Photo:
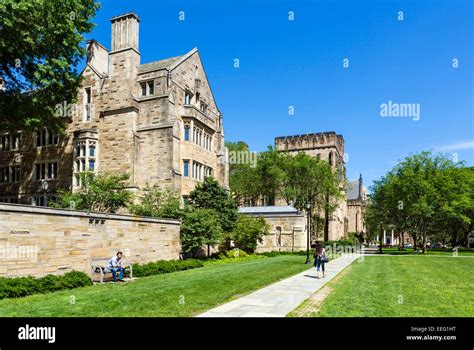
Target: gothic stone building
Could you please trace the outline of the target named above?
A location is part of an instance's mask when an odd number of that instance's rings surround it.
[[[342,136],[332,132],[323,132],[319,133],[279,137],[275,138],[275,146],[277,150],[289,152],[291,154],[295,154],[302,151],[309,155],[327,161],[337,171],[339,183],[339,189],[344,195],[346,190],[345,175],[344,150],[344,140]],[[338,204],[337,208],[332,214],[322,213],[325,219],[324,230],[324,240],[339,240],[347,237],[348,229],[347,205],[345,200],[341,200]],[[331,198],[328,200],[335,200]]]
[[[82,87],[79,92],[76,113],[66,120],[66,136],[59,136],[46,130],[41,130],[35,133],[2,134],[0,141],[0,200],[4,202],[46,205],[47,199],[54,196],[58,188],[74,189],[80,185],[77,174],[86,171],[130,174],[131,189],[137,191],[149,184],[159,183],[163,188],[173,189],[185,197],[205,176],[212,175],[224,187],[228,188],[228,173],[222,116],[217,106],[197,49],[193,49],[184,55],[144,64],[140,62],[139,41],[139,18],[133,12],[111,18],[112,28],[111,51],[93,39],[87,43],[87,63],[82,73],[83,79]]]
[[[348,231],[353,232],[365,235],[366,231],[365,214],[366,207],[367,201],[367,191],[363,184],[362,173],[358,180],[352,181],[348,181],[347,186],[347,202],[348,224],[349,222]]]

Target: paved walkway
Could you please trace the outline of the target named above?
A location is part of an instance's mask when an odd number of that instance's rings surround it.
[[[197,316],[198,317],[284,317],[349,265],[358,257],[354,255],[344,255],[326,264],[326,277],[321,279],[316,278],[316,269],[312,268],[296,275],[263,288],[250,294],[217,307]]]

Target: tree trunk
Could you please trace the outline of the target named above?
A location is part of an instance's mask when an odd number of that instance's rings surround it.
[[[382,254],[383,254],[382,245],[383,238],[381,237],[383,237],[382,234],[380,234],[379,237],[379,253]],[[381,231],[382,233],[383,229],[381,227]]]
[[[413,246],[414,252],[416,252],[417,246],[417,242],[416,235],[412,235],[413,241],[414,242]]]
[[[329,239],[329,212],[328,208],[329,204],[329,195],[326,195],[326,202],[327,206],[325,208],[325,216],[324,235],[324,240],[326,243]]]
[[[210,244],[207,244],[207,257],[211,256],[210,255]]]
[[[423,255],[425,253],[426,243],[426,233],[423,233],[422,236],[422,251]]]

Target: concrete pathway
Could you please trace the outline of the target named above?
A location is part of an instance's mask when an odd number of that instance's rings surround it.
[[[326,264],[326,278],[317,279],[314,267],[296,275],[270,285],[248,295],[219,306],[204,313],[196,317],[284,317],[349,265],[360,256],[353,254],[351,255],[344,255]]]

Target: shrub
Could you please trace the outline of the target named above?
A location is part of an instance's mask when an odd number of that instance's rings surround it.
[[[16,298],[36,294],[42,294],[55,291],[80,287],[91,285],[93,284],[89,276],[83,272],[77,271],[73,271],[62,275],[47,275],[41,278],[27,277],[10,278],[6,277],[0,277],[0,299],[9,298]]]
[[[234,249],[228,250],[220,253],[216,256],[220,259],[225,258],[232,258],[245,257],[249,255],[243,250],[236,248]]]
[[[160,274],[162,274],[180,271],[197,268],[204,266],[204,265],[201,261],[193,259],[189,259],[187,260],[170,260],[172,261],[160,260],[155,262],[151,262],[146,264],[133,264],[133,275],[137,277],[142,277]]]
[[[282,252],[276,251],[272,251],[268,252],[258,253],[258,255],[261,255],[269,257],[275,257],[283,255],[300,255],[302,256],[307,254],[305,249],[300,251],[291,252],[285,251],[280,251]],[[312,250],[310,248],[310,254],[312,254]]]
[[[259,243],[263,243],[263,237],[269,234],[269,226],[265,219],[261,216],[256,218],[240,214],[239,213],[237,220],[236,225],[231,233],[229,238],[234,242],[235,246],[249,253],[253,253],[256,249]]]
[[[355,242],[351,240],[340,240],[336,241],[328,241],[324,242],[324,246],[326,247],[331,246],[334,244],[337,246],[354,246],[355,244]]]

